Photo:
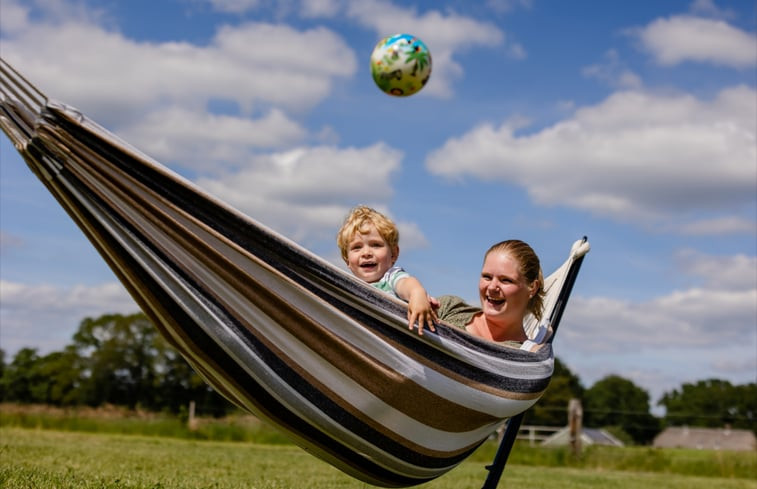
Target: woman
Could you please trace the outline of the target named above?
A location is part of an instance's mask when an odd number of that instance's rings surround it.
[[[519,347],[528,339],[523,326],[524,317],[530,312],[540,321],[542,312],[544,292],[543,287],[543,277],[538,257],[532,248],[524,242],[517,240],[507,240],[494,245],[486,252],[479,281],[480,308],[466,304],[461,298],[454,296],[442,296],[438,298],[440,304],[437,315],[440,320],[463,329],[472,334],[488,340]]]

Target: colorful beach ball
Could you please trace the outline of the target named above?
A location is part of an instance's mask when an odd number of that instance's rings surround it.
[[[409,34],[398,34],[382,39],[375,47],[371,55],[371,72],[376,85],[385,93],[395,96],[408,96],[420,91],[429,79],[432,67],[431,55],[426,45],[418,38]]]

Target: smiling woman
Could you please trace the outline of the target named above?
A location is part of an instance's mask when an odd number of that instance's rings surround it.
[[[481,308],[471,306],[454,296],[443,296],[439,298],[440,306],[438,313],[439,319],[464,329],[468,332],[491,341],[500,342],[528,349],[535,348],[534,342],[530,342],[524,328],[524,321],[528,313],[541,320],[544,291],[543,285],[544,281],[538,256],[528,244],[519,240],[508,240],[496,244],[489,248],[485,255],[478,286]],[[540,341],[545,339],[542,333]]]

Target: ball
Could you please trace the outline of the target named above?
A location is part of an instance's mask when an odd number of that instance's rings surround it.
[[[432,68],[431,55],[426,45],[418,38],[409,34],[398,34],[382,39],[374,48],[371,55],[371,72],[376,85],[384,92],[390,95],[402,97],[414,94],[421,90],[429,79]]]

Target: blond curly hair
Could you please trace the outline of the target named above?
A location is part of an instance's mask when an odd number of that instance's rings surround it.
[[[386,242],[392,250],[398,250],[399,246],[399,231],[395,223],[389,218],[383,214],[367,206],[361,205],[353,208],[347,216],[337,234],[337,244],[341,252],[341,256],[346,263],[348,259],[348,251],[349,243],[357,233],[363,234],[367,232],[366,226],[373,225],[379,234]]]

